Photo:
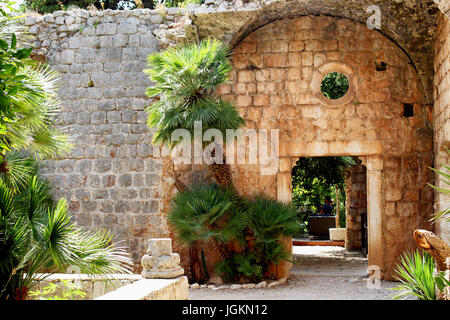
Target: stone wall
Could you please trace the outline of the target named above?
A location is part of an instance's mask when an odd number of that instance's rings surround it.
[[[347,175],[345,183],[346,207],[346,231],[345,248],[349,250],[361,249],[362,245],[362,236],[361,219],[363,214],[367,214],[367,184],[366,167],[360,164],[356,164],[347,169]]]
[[[380,9],[381,27],[380,31],[391,39],[407,53],[418,72],[426,92],[425,93],[428,103],[432,104],[433,93],[433,37],[437,14],[440,8],[443,12],[448,12],[448,0],[435,0],[436,4],[428,0],[322,0],[217,0],[213,1],[207,1],[202,5],[190,5],[191,15],[200,37],[213,36],[236,44],[246,36],[258,28],[276,20],[288,17],[294,18],[309,14],[342,17],[364,24],[372,14],[368,8],[375,5]]]
[[[152,133],[145,125],[144,107],[150,103],[143,92],[151,83],[142,71],[149,53],[172,44],[201,37],[214,36],[231,42],[234,46],[232,81],[220,88],[220,94],[236,103],[250,128],[280,128],[281,156],[278,172],[272,175],[261,175],[259,166],[237,166],[233,168],[238,189],[246,195],[259,191],[289,202],[290,170],[300,156],[323,155],[355,155],[355,146],[362,146],[366,153],[381,156],[382,180],[382,233],[387,274],[400,252],[412,246],[411,231],[418,226],[424,227],[432,210],[432,191],[424,185],[434,179],[427,167],[433,164],[431,122],[429,115],[431,69],[430,38],[433,33],[437,7],[424,5],[424,0],[410,6],[409,1],[375,1],[382,6],[387,23],[398,23],[380,31],[370,30],[365,26],[367,0],[355,1],[353,7],[339,0],[325,6],[323,1],[304,1],[247,1],[234,9],[222,4],[239,2],[221,1],[216,5],[194,6],[187,16],[176,8],[162,12],[147,10],[89,12],[84,10],[58,11],[51,15],[27,17],[26,24],[37,38],[35,57],[50,62],[62,75],[61,90],[62,112],[59,124],[68,129],[75,147],[71,153],[59,161],[48,162],[44,173],[55,185],[56,195],[68,198],[77,223],[96,229],[102,227],[108,228],[129,246],[138,267],[148,237],[164,237],[170,234],[164,215],[174,191],[174,174],[186,181],[209,179],[201,166],[176,167],[169,159],[154,158],[151,143]],[[327,106],[317,94],[317,80],[322,68],[332,70],[334,65],[349,71],[354,91],[346,104]],[[445,33],[441,31],[436,47],[438,65],[437,88],[443,88],[449,82],[442,81],[449,63],[443,63],[447,50]],[[404,104],[413,105],[414,117],[402,117]],[[387,71],[376,71],[375,63],[387,63]],[[347,19],[315,16],[321,14],[356,18],[352,21]],[[439,101],[435,110],[448,110],[448,104]],[[440,30],[448,30],[448,23],[440,17]],[[445,129],[436,129],[436,142]]]
[[[152,31],[163,29],[183,18],[183,12],[176,7],[165,13],[152,10],[112,11],[87,11],[83,10],[59,11],[43,16],[30,16],[25,21],[30,33],[36,36],[35,47],[35,57],[48,62],[61,73],[59,94],[62,112],[58,124],[67,130],[74,147],[70,154],[57,161],[48,161],[43,172],[52,182],[56,197],[64,197],[68,200],[76,223],[93,229],[106,228],[115,234],[117,240],[125,240],[138,270],[140,257],[144,254],[147,238],[168,236],[168,228],[165,220],[161,215],[161,198],[162,160],[153,158],[152,131],[147,128],[145,106],[151,103],[145,94],[145,89],[152,84],[142,70],[146,67],[146,56],[159,48],[159,42]]]
[[[379,219],[375,223],[380,230],[380,247],[385,249],[379,253],[384,263],[380,266],[388,279],[399,255],[405,250],[415,248],[411,232],[418,227],[425,227],[432,211],[433,192],[425,187],[427,182],[432,182],[433,176],[427,167],[433,164],[433,132],[427,125],[427,103],[420,86],[418,76],[405,53],[385,36],[351,20],[322,16],[308,16],[294,19],[285,18],[266,25],[249,34],[234,48],[233,61],[234,69],[230,83],[223,85],[220,90],[222,96],[234,102],[247,122],[247,128],[266,129],[280,128],[280,160],[278,173],[270,175],[262,175],[258,165],[233,165],[234,184],[244,196],[260,192],[281,200],[290,201],[291,170],[299,156],[353,155],[378,155],[376,176],[381,194],[374,195],[380,202],[374,208],[381,211]],[[321,76],[333,71],[344,71],[348,74],[351,85],[350,96],[343,97],[344,101],[326,103],[319,93]],[[413,105],[414,117],[403,117],[405,105]],[[386,62],[386,71],[377,71],[376,63]]]
[[[434,93],[435,97],[435,101],[433,113],[435,136],[434,135],[435,168],[445,170],[441,164],[449,164],[449,156],[443,147],[450,148],[450,20],[443,15],[440,15],[437,27],[435,49],[435,89]],[[437,192],[435,194],[435,211],[438,212],[450,206],[450,197]],[[450,243],[450,223],[446,223],[442,222],[437,224],[437,234],[441,237],[448,243]],[[435,185],[444,188],[448,187],[444,182],[441,176],[436,174],[435,179]]]
[[[38,290],[43,293],[50,283],[57,285],[55,292],[55,294],[62,298],[64,292],[67,292],[68,290],[64,283],[74,284],[82,291],[86,294],[84,297],[77,296],[75,300],[91,300],[104,295],[121,287],[143,279],[140,275],[132,274],[118,274],[107,276],[100,276],[93,278],[86,274],[79,274],[81,273],[73,274],[68,273],[62,274],[58,273],[54,273],[39,282],[36,286],[32,288],[32,292]],[[39,298],[37,297],[27,296],[26,300],[34,300]]]

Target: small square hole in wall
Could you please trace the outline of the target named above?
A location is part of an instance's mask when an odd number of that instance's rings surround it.
[[[406,117],[413,117],[414,115],[414,105],[412,104],[404,103],[404,111],[403,116]]]
[[[375,61],[376,70],[379,71],[386,71],[387,67],[387,64],[383,61],[379,62]]]

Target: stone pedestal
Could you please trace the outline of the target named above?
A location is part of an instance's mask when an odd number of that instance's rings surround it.
[[[141,274],[143,278],[152,279],[172,279],[184,274],[184,269],[180,267],[180,256],[176,253],[172,253],[172,239],[168,238],[161,238],[157,239],[150,239],[148,242],[148,248],[147,253],[142,257],[141,262],[143,269]]]

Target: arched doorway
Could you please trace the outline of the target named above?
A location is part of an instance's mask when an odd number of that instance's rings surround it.
[[[299,157],[342,156],[357,156],[364,160],[367,170],[368,259],[370,265],[376,265],[390,277],[397,258],[403,251],[415,245],[411,236],[413,229],[425,223],[428,213],[418,210],[419,203],[432,206],[432,200],[420,191],[432,177],[421,174],[432,162],[432,133],[428,133],[420,110],[423,96],[418,76],[404,52],[385,36],[360,24],[346,19],[320,16],[305,16],[299,18],[278,20],[262,27],[249,34],[234,48],[233,59],[234,70],[231,82],[223,85],[219,92],[224,97],[234,102],[247,123],[249,129],[279,129],[279,168],[276,174],[262,175],[258,166],[233,165],[233,177],[237,188],[244,196],[262,192],[274,197],[281,201],[291,201],[291,171]],[[337,72],[345,74],[349,81],[349,92],[339,99],[328,101],[320,96],[320,85],[328,73]],[[412,107],[412,114],[405,112],[407,106]],[[397,210],[407,206],[413,209],[406,211]],[[333,37],[327,34],[332,29]],[[385,63],[386,68],[377,68]]]

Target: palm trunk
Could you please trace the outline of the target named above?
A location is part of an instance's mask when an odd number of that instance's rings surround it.
[[[208,168],[212,176],[216,182],[221,188],[225,189],[231,186],[232,186],[233,182],[232,181],[232,177],[230,165],[225,163],[221,164],[216,164],[214,163],[210,165],[209,164]]]
[[[2,154],[0,154],[0,174],[5,174],[5,176],[8,171],[8,167],[7,162],[4,155]]]
[[[186,191],[188,189],[186,185],[177,177],[175,179],[175,185],[176,189],[180,192]]]
[[[202,266],[200,256],[199,241],[194,241],[190,244],[189,248],[190,262],[190,267],[192,275],[193,281],[197,283],[204,283],[205,279],[202,270]]]
[[[213,163],[208,166],[208,168],[212,176],[215,180],[218,185],[223,189],[225,189],[232,186],[233,182],[232,181],[232,174],[230,164],[227,164],[226,159],[225,152],[224,154],[223,146],[216,144],[214,149],[212,150],[211,155],[214,158],[216,155],[216,150],[221,150],[222,156],[222,163]],[[220,160],[219,158],[215,160]]]

